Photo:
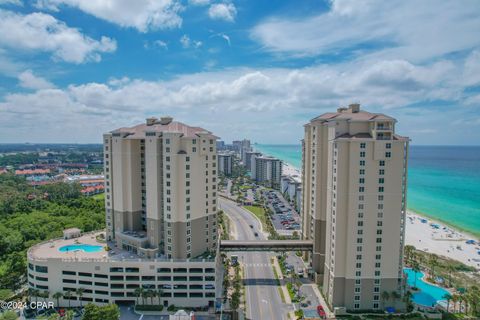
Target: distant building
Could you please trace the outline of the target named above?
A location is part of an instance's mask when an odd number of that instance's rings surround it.
[[[280,189],[281,185],[282,161],[273,157],[261,156],[259,157],[255,157],[255,163],[254,174],[252,174],[252,179],[255,179],[256,182],[275,189]]]
[[[240,141],[233,141],[232,144],[234,149],[240,156],[241,161],[244,162],[246,153],[247,152],[252,150],[250,140],[244,139]]]
[[[225,153],[219,153],[217,154],[218,162],[218,172],[223,174],[225,176],[231,176],[232,172],[233,164],[233,157],[234,157],[233,153],[227,153],[223,152]]]
[[[260,152],[252,151],[247,151],[245,154],[245,159],[244,164],[247,170],[251,172],[252,170],[252,162],[254,167],[255,165],[255,157],[258,157],[262,155]]]
[[[221,140],[218,140],[216,143],[217,152],[218,151],[226,150],[225,149],[225,142]]]
[[[409,139],[395,134],[395,119],[383,114],[362,111],[357,103],[346,108],[340,108],[335,112],[326,113],[313,119],[305,125],[305,133],[303,143],[303,165],[302,169],[303,195],[302,211],[304,239],[314,239],[313,256],[309,257],[316,275],[316,279],[322,286],[323,294],[330,307],[344,307],[348,310],[378,310],[384,307],[382,292],[403,294],[403,251],[404,247],[408,149]],[[395,305],[398,309],[402,304],[400,298]]]
[[[285,175],[281,177],[281,186],[280,190],[282,194],[288,198],[293,204],[294,202],[295,208],[296,210],[300,211],[300,205],[298,205],[302,202],[298,200],[301,198],[301,182],[299,178],[295,178],[290,176],[285,176]]]

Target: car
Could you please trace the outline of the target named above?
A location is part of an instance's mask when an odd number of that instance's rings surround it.
[[[325,319],[326,317],[326,313],[323,307],[324,306],[318,305],[317,308],[317,312],[322,319]]]

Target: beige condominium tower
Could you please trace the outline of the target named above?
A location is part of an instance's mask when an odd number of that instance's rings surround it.
[[[378,309],[382,307],[381,302],[383,292],[402,294],[402,276],[405,223],[408,147],[409,139],[395,134],[395,119],[384,114],[372,113],[361,110],[359,104],[352,104],[347,108],[339,108],[336,112],[326,113],[315,118],[305,125],[305,133],[303,143],[303,165],[302,169],[303,197],[302,211],[303,219],[303,237],[314,241],[313,253],[309,256],[317,281],[322,284],[324,296],[331,307],[343,307],[350,310]],[[398,298],[397,309],[402,304]]]
[[[216,188],[217,180],[216,137],[210,132],[198,127],[192,127],[174,120],[169,116],[160,119],[150,118],[144,123],[131,127],[117,129],[104,135],[107,233],[108,240],[114,241],[119,248],[150,258],[160,256],[176,259],[183,259],[195,257],[207,251],[216,249],[217,238],[216,213]]]

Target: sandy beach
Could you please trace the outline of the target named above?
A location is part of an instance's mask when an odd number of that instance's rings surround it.
[[[480,243],[478,238],[434,220],[430,218],[424,217],[412,212],[407,212],[406,225],[406,244],[411,245],[418,249],[426,252],[433,253],[451,258],[459,261],[465,264],[476,268],[480,270]],[[467,240],[474,240],[476,244],[467,244]]]
[[[285,175],[300,179],[301,179],[301,170],[285,162],[282,162],[282,175]]]
[[[427,252],[445,256],[459,261],[465,264],[476,268],[480,271],[480,242],[478,238],[434,220],[409,211],[408,210],[406,221],[406,244],[412,245],[417,249]],[[301,178],[301,171],[293,166],[284,162],[282,169],[282,174],[290,176],[300,180]],[[476,244],[467,244],[467,240],[474,240]]]

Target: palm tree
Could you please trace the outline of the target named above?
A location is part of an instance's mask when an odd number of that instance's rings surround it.
[[[42,296],[41,295],[41,294],[40,290],[36,289],[34,289],[33,292],[33,294],[35,298],[35,303],[36,305],[38,301],[38,297]]]
[[[428,263],[430,270],[430,276],[432,280],[433,282],[435,278],[435,267],[438,266],[438,259],[436,255],[432,254],[429,257]]]
[[[45,303],[46,303],[46,299],[49,298],[49,291],[43,291],[43,293],[41,295]]]
[[[391,292],[390,296],[392,299],[394,306],[395,306],[397,300],[401,298],[401,296],[398,292],[394,290],[394,291]]]
[[[28,291],[30,296],[35,298],[35,303],[37,303],[37,299],[39,292],[39,290],[34,288],[29,288]]]
[[[452,295],[449,293],[447,293],[441,298],[447,301],[447,312],[449,312],[450,301],[452,300]]]
[[[84,288],[77,288],[76,290],[76,294],[78,295],[80,302],[80,306],[82,309],[82,299],[81,299],[83,295],[84,291]]]
[[[68,301],[68,306],[70,309],[71,305],[71,299],[72,295],[71,291],[66,291],[64,295],[64,296]]]
[[[451,287],[452,285],[451,281],[452,279],[452,274],[455,270],[454,266],[450,264],[448,264],[446,268],[448,273],[448,286]]]
[[[151,305],[153,305],[153,300],[155,296],[156,298],[156,291],[152,290],[148,290],[147,292],[149,297],[150,297],[151,301]]]
[[[161,299],[163,295],[164,291],[162,289],[158,289],[157,292],[158,302],[159,300],[159,305],[161,305]]]
[[[383,302],[383,306],[385,309],[385,302],[389,300],[390,299],[390,295],[387,291],[383,291],[381,297]]]
[[[146,291],[142,288],[141,294],[142,300],[142,304],[145,305],[145,300],[148,296],[148,292]]]
[[[415,247],[411,245],[406,245],[404,249],[405,255],[405,261],[407,265],[411,265],[412,261],[414,257],[415,252]]]
[[[451,299],[454,305],[453,310],[454,314],[456,311],[456,307],[458,306],[459,296],[458,294],[453,294]]]
[[[472,286],[471,288],[470,286],[471,301],[472,313],[473,315],[477,315],[477,310],[480,299],[480,289],[476,286]]]
[[[412,269],[414,272],[414,286],[413,288],[417,289],[416,283],[417,285],[417,275],[419,271],[420,273],[420,265],[419,263],[415,261],[412,265]]]
[[[136,304],[138,304],[138,299],[142,294],[143,288],[139,287],[140,288],[136,288],[134,291],[134,292],[136,299]]]
[[[57,305],[58,308],[59,306],[59,299],[63,297],[63,293],[61,292],[58,292],[54,293],[52,297],[55,299],[56,299]]]

